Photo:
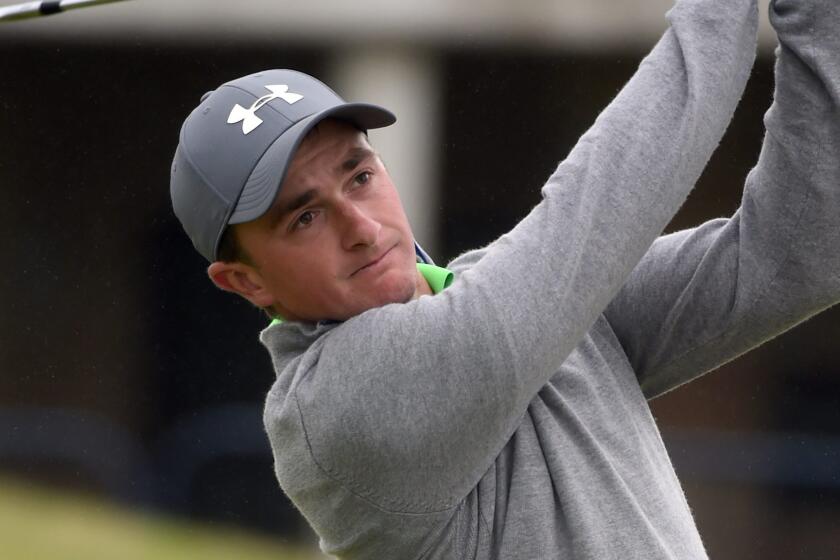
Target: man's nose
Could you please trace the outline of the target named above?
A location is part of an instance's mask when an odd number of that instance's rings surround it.
[[[381,224],[370,216],[364,209],[353,203],[347,202],[340,207],[339,212],[342,225],[342,244],[344,249],[351,250],[359,247],[372,246],[376,244],[381,228]]]

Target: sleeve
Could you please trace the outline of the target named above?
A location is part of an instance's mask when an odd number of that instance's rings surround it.
[[[840,293],[840,85],[840,4],[835,0],[777,0],[771,3],[770,17],[779,37],[774,102],[765,117],[766,134],[758,163],[747,178],[741,208],[729,219],[714,220],[697,228],[662,237],[655,242],[605,313],[635,368],[645,393],[649,399],[716,367],[839,301]]]
[[[668,14],[670,27],[630,80],[543,187],[543,200],[510,232],[499,239],[443,293],[399,305],[390,305],[368,311],[329,331],[292,392],[312,456],[321,469],[362,498],[388,511],[426,513],[452,507],[477,483],[516,428],[530,402],[584,336],[684,200],[717,145],[740,98],[754,58],[758,8],[754,0],[680,0]]]

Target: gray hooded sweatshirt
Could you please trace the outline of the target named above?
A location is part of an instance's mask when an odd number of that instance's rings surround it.
[[[323,551],[347,559],[699,559],[707,556],[646,401],[719,365],[838,301],[840,294],[840,5],[837,0],[778,0],[771,4],[771,21],[779,36],[775,100],[766,117],[767,133],[758,164],[748,177],[741,207],[732,217],[662,237],[661,233],[695,183],[731,119],[753,62],[758,14],[755,0],[679,0],[667,16],[671,25],[633,77],[542,187],[543,200],[512,230],[485,248],[464,254],[447,265],[457,276],[451,286],[437,295],[372,309],[340,324],[287,323],[268,327],[260,337],[272,356],[277,378],[267,398],[264,420],[273,450],[278,482],[318,534]]]

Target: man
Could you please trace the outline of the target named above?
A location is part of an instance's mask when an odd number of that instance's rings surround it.
[[[279,317],[260,337],[270,352],[278,377],[266,401],[265,420],[280,484],[320,536],[323,550],[343,558],[615,558],[666,559],[707,557],[646,401],[715,367],[836,302],[840,296],[840,108],[840,8],[834,0],[776,0],[770,15],[779,37],[776,98],[766,120],[768,132],[759,162],[747,180],[742,207],[732,218],[658,238],[696,180],[727,126],[747,79],[754,55],[757,9],[755,0],[680,0],[669,14],[670,27],[635,75],[543,187],[544,200],[510,232],[487,247],[458,257],[443,270],[414,263],[429,260],[414,242],[387,172],[361,131],[392,122],[384,109],[344,102],[311,78],[283,70],[238,79],[211,93],[184,123],[173,168],[172,191],[175,210],[197,247],[210,261],[211,280]]]

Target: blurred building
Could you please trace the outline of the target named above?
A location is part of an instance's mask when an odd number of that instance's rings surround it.
[[[274,377],[267,355],[255,337],[266,321],[260,312],[214,289],[170,209],[167,175],[180,124],[204,92],[240,75],[272,67],[292,67],[321,77],[347,99],[377,102],[396,111],[398,125],[370,134],[399,186],[418,239],[441,263],[510,229],[539,199],[539,187],[628,78],[667,25],[668,2],[433,0],[420,4],[375,1],[299,3],[279,1],[135,0],[52,17],[0,26],[0,161],[2,256],[7,268],[0,282],[0,471],[92,490],[127,502],[236,522],[283,534],[306,532],[276,485],[261,419],[262,400]],[[840,553],[840,353],[836,348],[839,315],[832,310],[715,373],[655,401],[652,405],[712,558],[836,558]],[[757,156],[763,132],[761,119],[772,98],[772,33],[764,24],[760,55],[740,110],[694,194],[670,227],[675,230],[734,212],[745,176]]]

